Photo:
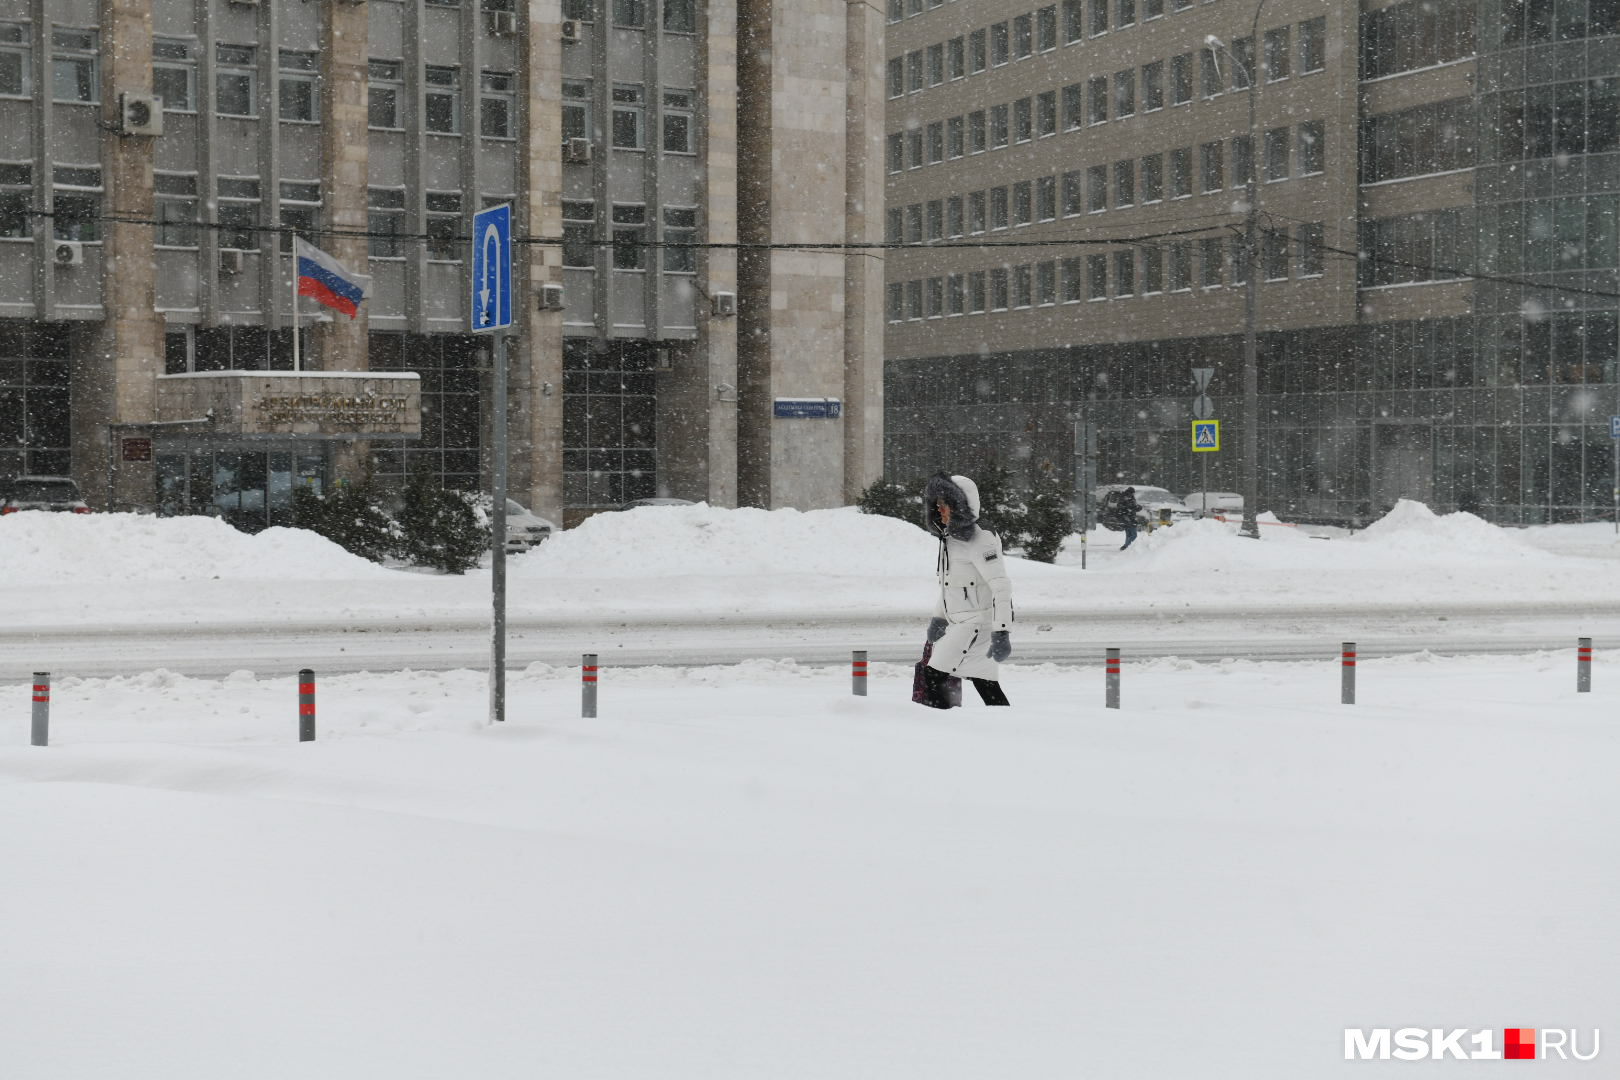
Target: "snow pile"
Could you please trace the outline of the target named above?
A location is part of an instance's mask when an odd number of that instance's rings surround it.
[[[1401,499],[1390,512],[1353,538],[1356,542],[1375,545],[1389,552],[1431,557],[1439,556],[1496,559],[1546,558],[1546,554],[1528,543],[1522,534],[1503,529],[1467,512],[1438,515],[1422,502]]]
[[[217,519],[205,517],[160,518],[147,515],[116,513],[83,515],[37,512],[0,516],[0,585],[13,587],[70,584],[276,579],[343,580],[397,575],[356,556],[311,531],[274,527],[256,535],[246,534]]]
[[[783,575],[808,579],[830,577],[930,577],[937,543],[919,527],[888,517],[864,514],[853,508],[801,512],[796,510],[726,509],[697,504],[689,506],[653,507],[596,515],[513,562],[515,576],[557,578],[626,578],[692,576]]]

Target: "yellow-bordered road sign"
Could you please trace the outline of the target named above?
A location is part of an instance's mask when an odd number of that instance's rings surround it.
[[[1217,452],[1220,448],[1219,420],[1192,420],[1192,451],[1197,452]]]

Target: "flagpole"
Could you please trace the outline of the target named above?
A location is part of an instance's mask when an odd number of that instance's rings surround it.
[[[293,372],[301,372],[301,361],[299,337],[299,303],[297,257],[297,241],[295,238],[294,251],[294,287],[292,291],[292,344]]]

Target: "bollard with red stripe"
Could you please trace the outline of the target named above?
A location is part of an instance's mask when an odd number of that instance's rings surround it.
[[[316,699],[315,672],[310,669],[301,669],[298,675],[299,682],[298,687],[299,742],[316,741]]]
[[[50,676],[48,672],[35,672],[33,676],[31,746],[48,746],[50,687]]]
[[[868,660],[868,653],[864,650],[853,650],[852,655],[852,694],[856,696],[867,696]]]
[[[582,706],[581,717],[586,718],[597,718],[598,654],[583,654],[581,667],[582,677]]]
[[[1588,637],[1582,637],[1578,639],[1577,660],[1577,692],[1590,692],[1591,686],[1592,639]]]
[[[1106,653],[1106,675],[1105,708],[1120,709],[1120,650],[1116,648],[1107,648]]]
[[[1341,704],[1355,704],[1356,646],[1354,642],[1343,642],[1341,649],[1341,668],[1342,672],[1341,689]]]

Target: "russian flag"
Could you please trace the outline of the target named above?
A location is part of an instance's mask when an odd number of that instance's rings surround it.
[[[300,238],[295,238],[294,249],[296,268],[296,295],[313,297],[319,303],[354,318],[360,302],[364,300],[370,281],[370,277],[350,273],[336,259]]]

